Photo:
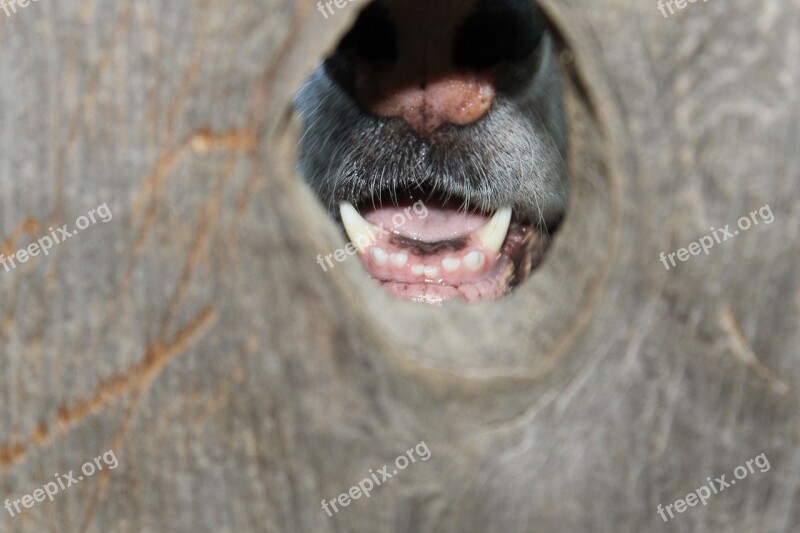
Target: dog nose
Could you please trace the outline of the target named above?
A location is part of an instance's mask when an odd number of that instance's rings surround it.
[[[473,3],[465,0],[440,0],[434,3],[411,0],[384,0],[375,2],[365,9],[345,43],[356,51],[354,68],[355,96],[365,110],[382,117],[399,117],[419,132],[431,132],[446,124],[465,125],[475,122],[486,114],[494,101],[496,89],[492,74],[492,64],[473,65],[460,60],[474,55],[471,50],[461,53],[465,46],[459,45],[462,26],[473,8]],[[489,49],[494,40],[482,35],[464,35],[472,42],[484,43],[482,51]],[[473,28],[475,24],[469,23],[466,27]]]
[[[400,117],[416,131],[428,133],[433,132],[444,124],[465,125],[475,122],[485,115],[490,108],[495,96],[494,86],[489,76],[467,72],[444,72],[430,76],[421,75],[415,78],[402,75],[402,63],[393,71],[377,77],[369,76],[357,81],[357,92],[363,106],[371,112],[382,117]]]

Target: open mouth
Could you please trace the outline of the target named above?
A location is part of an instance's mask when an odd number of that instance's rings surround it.
[[[551,240],[547,229],[517,218],[509,206],[490,213],[475,210],[454,198],[444,198],[417,192],[403,192],[383,201],[339,204],[341,221],[348,236],[358,251],[358,255],[369,274],[395,297],[436,306],[455,298],[467,301],[496,300],[504,297],[528,276],[532,269],[538,266]]]

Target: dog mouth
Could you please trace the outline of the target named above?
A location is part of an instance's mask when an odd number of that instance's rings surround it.
[[[550,243],[548,228],[524,220],[516,216],[511,207],[503,207],[492,213],[473,208],[460,199],[414,190],[356,203],[341,202],[339,208],[341,223],[365,269],[389,293],[398,298],[431,305],[440,305],[451,300],[475,301],[500,299],[506,296],[538,266]]]

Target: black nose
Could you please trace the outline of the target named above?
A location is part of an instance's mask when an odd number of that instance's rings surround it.
[[[345,36],[339,46],[339,50],[354,50],[362,59],[372,63],[390,63],[396,61],[398,56],[398,43],[397,30],[389,12],[384,5],[374,1],[360,13],[353,27]]]
[[[474,9],[474,0],[453,0],[434,2],[427,0],[387,0],[371,4],[359,16],[353,28],[345,37],[339,49],[340,57],[338,64],[348,69],[352,76],[352,96],[363,108],[377,117],[402,119],[413,129],[422,133],[430,133],[446,125],[462,126],[475,122],[486,114],[494,101],[495,85],[490,72],[478,73],[452,65],[453,42],[458,27]],[[331,71],[338,61],[331,61]]]
[[[476,9],[457,30],[453,53],[453,63],[459,67],[482,70],[505,63],[523,60],[535,51],[547,29],[545,20],[539,8],[530,0],[478,0]]]

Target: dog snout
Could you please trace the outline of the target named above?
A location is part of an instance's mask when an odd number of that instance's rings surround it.
[[[511,205],[519,219],[555,222],[561,215],[566,197],[566,127],[563,122],[561,79],[546,18],[533,0],[377,0],[364,7],[335,50],[305,84],[294,100],[304,123],[299,145],[298,167],[323,202],[333,206],[342,201],[357,203],[406,189],[433,190],[468,202],[470,208],[492,212]]]
[[[364,109],[376,116],[402,119],[416,131],[429,133],[447,124],[463,126],[479,120],[489,111],[498,92],[498,78],[502,76],[504,66],[530,55],[537,45],[540,32],[530,21],[534,20],[532,3],[513,0],[496,1],[472,0],[441,0],[437,2],[410,0],[379,0],[368,7],[361,15],[346,43],[356,52],[350,56],[354,77],[355,97]]]

